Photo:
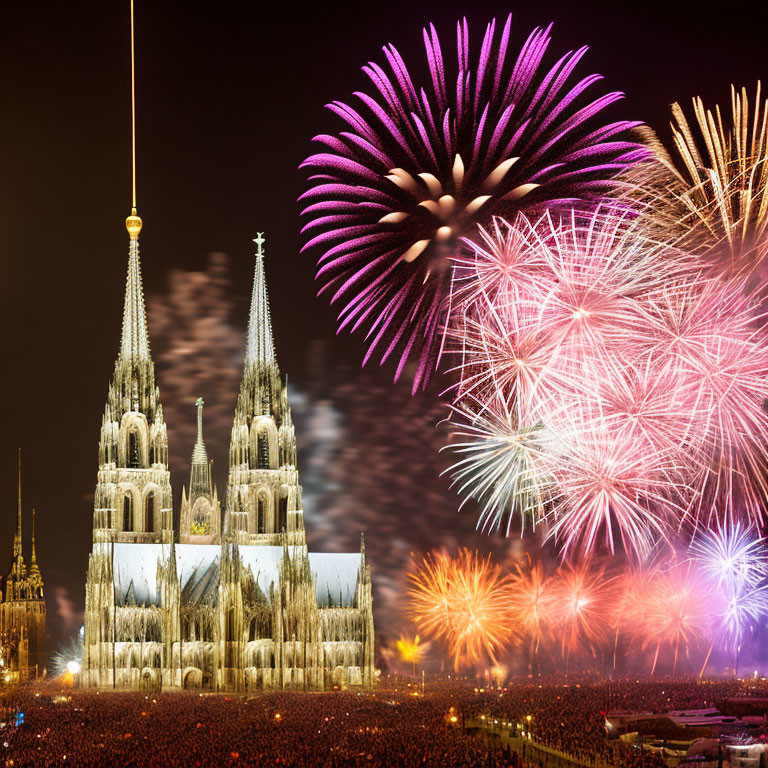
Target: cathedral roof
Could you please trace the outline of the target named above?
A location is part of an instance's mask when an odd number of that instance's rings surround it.
[[[169,545],[155,544],[115,543],[113,572],[119,605],[134,601],[138,604],[159,605],[158,564],[164,563],[170,555]],[[316,596],[319,606],[345,607],[354,605],[362,553],[308,553],[310,570],[316,581]],[[221,548],[217,545],[175,544],[176,569],[185,603],[216,602]],[[270,585],[278,583],[284,548],[279,546],[240,546],[239,555],[243,566],[251,572],[256,585],[265,596],[269,596]],[[288,548],[289,556],[295,556],[295,550],[302,548]]]

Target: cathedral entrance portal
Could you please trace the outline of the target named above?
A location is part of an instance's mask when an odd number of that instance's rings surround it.
[[[189,668],[184,672],[183,683],[183,689],[198,689],[202,687],[202,671],[197,668]]]
[[[149,692],[159,690],[160,688],[157,674],[153,669],[146,667],[142,671],[140,681],[140,688],[142,691]]]

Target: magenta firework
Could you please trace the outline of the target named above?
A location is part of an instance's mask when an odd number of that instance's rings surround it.
[[[322,149],[301,164],[311,172],[308,190],[300,197],[307,217],[305,249],[316,248],[319,253],[317,277],[332,302],[340,302],[339,330],[365,328],[368,350],[364,360],[376,355],[384,362],[393,354],[398,360],[395,377],[399,377],[410,358],[417,359],[413,390],[426,385],[440,358],[446,325],[451,317],[453,282],[461,237],[473,235],[475,224],[488,222],[494,214],[511,218],[517,211],[531,212],[599,201],[612,187],[615,175],[647,155],[626,133],[637,123],[605,121],[604,110],[623,95],[599,90],[597,74],[579,78],[574,73],[588,48],[567,52],[549,64],[543,63],[550,41],[550,27],[534,29],[517,53],[510,44],[511,15],[499,32],[495,20],[488,24],[478,56],[471,55],[467,21],[457,23],[457,58],[445,57],[433,25],[423,31],[430,79],[424,84],[412,76],[394,45],[384,46],[385,66],[371,62],[362,69],[373,83],[373,93],[357,92],[354,106],[337,100],[327,106],[347,125],[339,133],[314,137]]]

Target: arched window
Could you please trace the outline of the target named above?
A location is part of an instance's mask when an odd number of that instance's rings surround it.
[[[256,533],[264,533],[266,529],[266,500],[263,495],[259,495],[257,502],[257,518]]]
[[[286,494],[281,494],[279,498],[278,507],[277,533],[287,529],[287,516],[288,498]]]
[[[123,525],[122,527],[123,531],[133,531],[133,521],[132,498],[130,494],[126,494],[123,498]]]
[[[154,532],[155,528],[155,493],[151,493],[147,495],[145,502],[145,530],[148,532]]]
[[[257,439],[257,449],[258,453],[257,458],[257,469],[270,469],[269,444],[269,440],[267,430],[263,429],[259,431]]]
[[[128,435],[128,468],[141,468],[140,454],[139,449],[139,441],[137,431],[130,431]]]

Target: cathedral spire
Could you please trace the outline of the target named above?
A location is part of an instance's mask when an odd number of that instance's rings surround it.
[[[257,246],[255,271],[249,319],[246,359],[246,368],[255,365],[261,367],[268,367],[276,364],[269,305],[264,267],[264,258],[263,245],[265,241],[261,231],[254,240]]]
[[[197,410],[197,438],[193,449],[190,485],[190,500],[192,504],[200,495],[208,495],[212,494],[210,467],[203,438],[203,412],[204,400],[200,396],[195,403]]]
[[[197,436],[193,451],[192,458],[193,464],[203,464],[207,466],[207,454],[203,438],[203,412],[204,400],[200,396],[196,401],[195,405],[197,408]]]
[[[30,561],[32,569],[36,567],[36,559],[35,536],[35,525],[36,511],[33,507],[32,514],[32,529],[31,552],[31,557]]]
[[[40,569],[37,563],[35,543],[35,525],[36,511],[33,507],[32,514],[32,531],[31,554],[29,572],[29,583],[35,594],[42,597],[42,589],[44,585]]]
[[[130,234],[129,260],[124,305],[120,358],[125,361],[136,362],[149,359],[149,345],[139,257],[138,234],[141,228],[141,219],[135,215],[135,207],[126,221],[126,225]]]

